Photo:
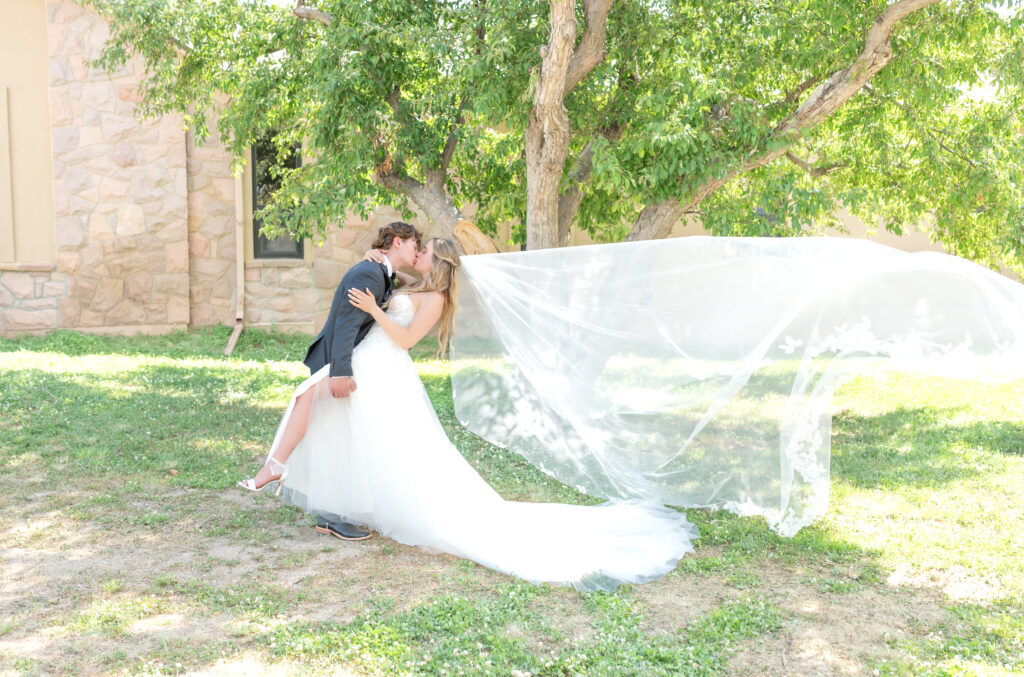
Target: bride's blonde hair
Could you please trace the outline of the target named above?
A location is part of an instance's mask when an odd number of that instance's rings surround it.
[[[431,270],[417,283],[395,293],[413,293],[425,291],[436,291],[442,294],[444,301],[438,327],[438,357],[447,350],[454,335],[454,317],[457,307],[458,285],[461,250],[455,241],[441,238],[434,238],[430,241],[433,245],[433,260]]]

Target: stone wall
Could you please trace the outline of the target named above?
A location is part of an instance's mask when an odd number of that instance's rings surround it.
[[[209,122],[211,133],[201,146],[196,145],[191,130],[187,136],[188,239],[190,292],[190,325],[203,326],[234,323],[236,274],[235,269],[235,192],[236,180],[231,173],[231,157],[221,145],[216,134],[216,123],[212,116]]]
[[[60,307],[65,301],[68,291],[68,276],[54,270],[54,266],[42,264],[5,264],[0,270],[0,333],[11,335],[28,332],[41,332],[59,328]]]
[[[144,72],[137,60],[114,74],[92,68],[91,61],[96,58],[109,33],[106,25],[95,13],[69,0],[47,0],[50,72],[50,98],[58,270],[69,279],[68,297],[59,306],[59,326],[152,331],[186,327],[190,319],[186,162],[185,137],[179,117],[169,116],[157,121],[140,121],[133,112],[139,97],[134,89]]]

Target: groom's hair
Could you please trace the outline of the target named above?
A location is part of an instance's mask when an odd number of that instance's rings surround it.
[[[404,222],[393,222],[380,228],[372,248],[377,249],[388,249],[391,247],[394,237],[398,237],[404,240],[411,238],[415,238],[417,244],[417,248],[420,248],[422,234],[413,226]]]

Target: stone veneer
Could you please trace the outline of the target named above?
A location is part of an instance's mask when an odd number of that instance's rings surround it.
[[[91,11],[69,0],[47,0],[50,74],[50,90],[58,271],[70,279],[69,295],[59,301],[59,323],[61,327],[104,328],[114,330],[185,328],[190,321],[186,161],[186,146],[180,118],[171,115],[156,121],[139,121],[134,110],[139,97],[134,89],[144,72],[138,59],[113,74],[91,67],[109,33],[106,23]]]
[[[191,130],[187,135],[188,245],[190,290],[190,323],[194,326],[233,324],[235,320],[235,302],[234,295],[236,283],[235,262],[235,190],[236,180],[231,173],[231,156],[222,148],[216,133],[216,122],[212,117],[208,122],[211,133],[201,146],[196,145]]]
[[[4,264],[0,269],[0,332],[9,333],[52,330],[59,326],[58,309],[62,299],[68,295],[68,276],[56,271],[54,266],[45,264]]]

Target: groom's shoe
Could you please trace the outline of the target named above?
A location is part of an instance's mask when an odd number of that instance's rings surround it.
[[[364,540],[370,538],[372,534],[367,530],[357,526],[345,522],[337,521],[330,521],[320,518],[317,519],[316,531],[319,533],[332,535],[343,540],[352,541]]]

